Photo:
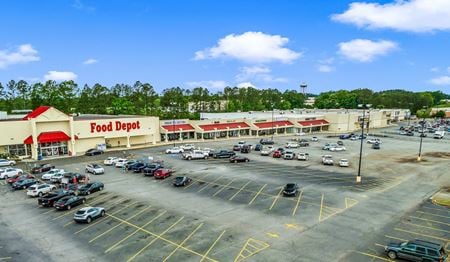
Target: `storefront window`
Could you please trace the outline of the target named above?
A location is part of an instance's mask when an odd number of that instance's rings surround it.
[[[53,142],[49,143],[43,143],[39,144],[38,152],[44,157],[49,157],[63,155],[67,155],[68,153],[67,142]]]
[[[26,156],[31,154],[31,146],[29,145],[21,144],[17,144],[15,145],[9,145],[8,148],[8,152],[10,155],[21,156]]]

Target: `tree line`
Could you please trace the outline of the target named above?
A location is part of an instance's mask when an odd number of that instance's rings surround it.
[[[35,83],[31,84],[23,80],[17,81],[12,80],[4,85],[0,82],[0,111],[8,111],[26,109],[33,109],[41,105],[53,106],[66,113],[101,114],[129,114],[158,116],[162,119],[183,118],[199,119],[199,112],[220,112],[253,111],[279,109],[284,110],[298,108],[357,108],[358,104],[365,103],[370,103],[376,108],[408,108],[415,112],[425,106],[431,107],[438,104],[443,99],[450,99],[449,95],[440,91],[432,92],[413,92],[402,90],[392,90],[377,92],[367,89],[345,90],[325,92],[318,95],[309,94],[306,96],[315,96],[317,102],[312,106],[305,106],[305,96],[294,90],[281,91],[276,89],[266,89],[226,87],[222,91],[212,92],[206,88],[198,87],[191,89],[176,87],[166,88],[159,94],[151,84],[138,81],[131,85],[127,84],[119,84],[109,87],[99,84],[79,86],[76,82],[72,81]]]

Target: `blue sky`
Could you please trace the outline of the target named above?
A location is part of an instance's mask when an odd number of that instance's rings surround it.
[[[2,19],[0,26],[0,82],[22,79],[32,82],[36,81],[74,79],[81,85],[99,82],[108,86],[118,83],[133,83],[137,80],[151,83],[157,91],[174,86],[189,88],[201,85],[216,91],[226,85],[233,86],[252,85],[258,88],[298,89],[299,83],[306,82],[311,93],[342,89],[370,88],[374,90],[381,90],[401,88],[413,91],[440,90],[449,93],[450,86],[450,0],[374,1],[316,1],[268,0],[224,1],[188,0],[134,1],[118,0],[102,1],[80,0],[49,0],[45,1],[3,0],[0,4]]]

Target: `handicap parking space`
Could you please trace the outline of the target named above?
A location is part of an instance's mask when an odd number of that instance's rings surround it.
[[[346,261],[361,261],[364,256],[366,260],[372,259],[375,261],[391,261],[386,255],[384,251],[385,245],[391,242],[404,242],[416,239],[442,244],[448,253],[450,250],[450,208],[433,204],[431,201],[427,200],[426,201],[410,212],[401,217],[397,222],[390,226],[381,230],[382,233],[376,237],[372,244],[365,249],[354,251],[346,257]]]

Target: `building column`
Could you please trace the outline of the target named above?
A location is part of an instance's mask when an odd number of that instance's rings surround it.
[[[38,160],[38,146],[37,135],[36,122],[34,118],[33,118],[29,120],[30,122],[32,133],[32,139],[33,143],[31,146],[31,155],[32,159],[37,160]]]
[[[179,136],[179,141],[183,141],[182,132],[180,129]]]
[[[131,147],[130,140],[130,136],[127,135],[126,139],[127,137],[127,143],[126,147],[129,148]]]
[[[152,144],[155,145],[156,145],[156,138],[155,134],[152,134]]]
[[[241,128],[239,125],[238,127],[238,137],[242,136],[241,135],[240,130],[241,132]]]
[[[320,132],[322,132],[322,126],[320,126]]]
[[[226,136],[227,140],[229,137],[229,133],[230,131],[228,126],[227,128],[227,132]]]
[[[168,135],[170,134],[166,133],[165,135],[165,139],[164,139],[167,144],[168,142]]]
[[[275,131],[274,135],[278,135],[278,125],[276,125],[275,130]]]

